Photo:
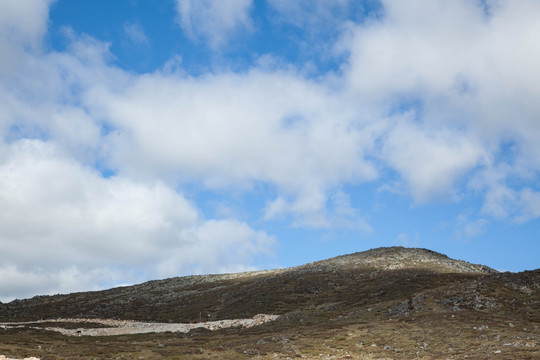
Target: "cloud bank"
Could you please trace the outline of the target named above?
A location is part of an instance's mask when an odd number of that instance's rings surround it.
[[[540,47],[540,4],[536,1],[421,1],[412,3],[384,0],[380,16],[342,24],[334,49],[347,55],[337,71],[311,77],[292,64],[268,67],[260,61],[241,71],[220,70],[196,76],[166,66],[144,75],[128,72],[113,64],[110,44],[65,28],[70,46],[63,52],[43,50],[43,38],[47,32],[49,1],[27,0],[28,4],[12,1],[0,4],[0,217],[0,240],[6,261],[0,268],[0,297],[6,299],[40,293],[71,291],[192,272],[218,272],[252,268],[253,258],[271,253],[277,242],[273,235],[235,217],[206,218],[197,203],[181,192],[185,185],[208,191],[236,191],[248,193],[258,184],[267,184],[272,190],[259,210],[259,223],[282,222],[295,227],[318,229],[344,228],[373,233],[369,218],[353,205],[343,186],[376,183],[417,203],[456,202],[473,193],[484,200],[476,220],[458,219],[456,234],[466,239],[481,233],[492,219],[523,223],[540,217],[538,180],[540,165]],[[176,1],[179,25],[194,42],[203,40],[216,53],[239,31],[256,31],[251,18],[252,1]],[[277,0],[269,3],[291,23],[298,11]],[[126,24],[125,33],[135,42],[149,42],[141,28]],[[299,19],[294,26],[309,27],[305,20]],[[348,7],[345,1],[334,11]]]
[[[272,250],[275,240],[264,232],[252,230],[247,224],[233,220],[207,220],[201,217],[194,205],[178,192],[161,183],[145,184],[120,176],[105,178],[94,169],[83,166],[50,143],[38,140],[20,140],[5,148],[0,166],[0,229],[2,244],[3,264],[0,268],[0,287],[17,295],[26,295],[36,291],[61,291],[94,288],[99,284],[113,284],[121,278],[125,281],[137,281],[148,278],[163,278],[191,272],[201,273],[230,271],[247,268],[252,256]],[[41,278],[46,278],[42,285],[38,285]]]

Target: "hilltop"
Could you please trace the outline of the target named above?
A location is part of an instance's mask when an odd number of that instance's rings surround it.
[[[319,269],[323,268],[334,269],[361,270],[370,269],[382,271],[401,270],[421,270],[433,273],[487,274],[498,272],[486,266],[473,264],[460,260],[451,259],[447,256],[428,249],[416,248],[394,247],[382,247],[352,254],[344,255],[325,260],[315,262],[291,269],[293,270],[304,269]]]
[[[540,294],[540,270],[517,273],[500,273],[486,266],[466,263],[429,250],[393,247],[376,249],[337,257],[291,268],[231,274],[191,276],[152,281],[137,285],[101,291],[51,296],[41,296],[0,305],[0,322],[30,322],[17,330],[8,326],[0,332],[3,340],[13,336],[11,346],[0,345],[0,353],[25,349],[28,355],[37,355],[21,344],[20,339],[30,335],[57,350],[40,350],[47,356],[62,359],[73,355],[67,347],[68,343],[100,358],[113,358],[112,353],[150,358],[232,358],[258,356],[262,358],[339,358],[408,359],[412,357],[439,358],[490,358],[496,354],[500,358],[533,358],[539,356]],[[51,323],[37,321],[43,319],[57,319],[54,325],[69,328],[83,327],[82,323],[60,319],[85,319],[87,327],[103,327],[101,318],[165,324],[189,324],[207,320],[214,324],[257,318],[258,314],[267,314],[269,321],[250,328],[222,328],[211,332],[205,324],[193,324],[187,334],[174,333],[130,335],[129,340],[138,346],[126,346],[126,338],[108,337],[106,342],[115,346],[105,348],[87,337],[65,339],[60,335],[42,330]]]

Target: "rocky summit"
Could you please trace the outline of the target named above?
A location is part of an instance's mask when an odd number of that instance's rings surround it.
[[[350,254],[291,268],[231,274],[179,277],[101,291],[37,297],[0,304],[0,353],[9,358],[36,357],[42,359],[209,359],[232,359],[247,358],[270,359],[304,358],[309,359],[492,359],[540,359],[540,270],[517,273],[500,273],[486,266],[466,263],[429,250],[391,247]]]

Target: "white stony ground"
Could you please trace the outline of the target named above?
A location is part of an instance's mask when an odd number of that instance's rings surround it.
[[[44,320],[32,322],[0,323],[0,327],[8,328],[19,327],[31,327],[30,324],[55,322],[62,323],[81,323],[81,328],[75,329],[67,329],[60,327],[49,327],[43,328],[34,326],[34,328],[42,329],[59,332],[68,336],[105,336],[124,335],[148,333],[175,332],[179,332],[186,333],[195,328],[205,328],[211,330],[234,327],[252,327],[277,319],[279,315],[258,314],[249,319],[239,319],[212,321],[197,323],[150,323],[125,320],[99,319],[62,319]],[[109,326],[102,328],[88,328],[83,325],[86,323],[97,323]],[[4,360],[1,356],[0,360]]]
[[[9,358],[5,357],[4,355],[0,355],[0,360],[40,360],[39,358],[33,357],[21,359]]]

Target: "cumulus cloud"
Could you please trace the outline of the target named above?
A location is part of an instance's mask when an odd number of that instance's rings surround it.
[[[88,99],[91,106],[107,117],[118,129],[123,130],[122,135],[109,137],[109,147],[115,149],[112,159],[113,166],[133,176],[179,173],[181,180],[196,181],[210,188],[235,187],[247,187],[254,182],[270,182],[287,194],[298,196],[297,207],[299,211],[321,210],[324,206],[326,189],[347,180],[364,181],[377,177],[377,171],[371,162],[364,158],[363,153],[373,146],[374,136],[380,129],[372,124],[355,123],[355,128],[351,130],[351,114],[347,112],[348,105],[321,85],[308,81],[293,73],[279,71],[270,73],[255,69],[243,74],[218,74],[197,78],[182,76],[164,76],[158,73],[135,79],[133,83],[122,92],[96,92]]]
[[[49,6],[52,0],[23,0],[21,1],[2,1],[0,4],[0,51],[2,55],[0,58],[0,79],[5,80],[12,80],[16,77],[14,75],[26,61],[25,54],[27,51],[40,52],[42,47],[42,41],[47,29],[47,25]]]
[[[538,168],[540,133],[538,118],[540,107],[537,96],[540,92],[540,66],[534,60],[540,57],[539,48],[533,44],[538,41],[540,26],[536,19],[540,11],[540,4],[535,1],[501,1],[484,3],[468,1],[419,1],[412,4],[399,1],[382,1],[384,11],[381,19],[350,27],[350,34],[345,37],[350,53],[345,79],[349,81],[352,91],[370,108],[392,117],[413,112],[412,121],[399,121],[391,127],[382,146],[384,159],[397,171],[408,184],[415,199],[420,201],[429,200],[447,190],[472,169],[481,168],[487,171],[497,168],[491,161],[507,142],[513,142],[517,148],[508,164],[512,169],[511,173],[524,173],[523,169]],[[488,207],[495,209],[496,199],[506,198],[489,192],[492,183],[484,182],[481,187],[486,192]]]
[[[398,122],[389,132],[383,144],[381,155],[394,169],[398,170],[408,185],[413,198],[418,201],[427,201],[437,197],[447,197],[453,195],[453,186],[456,180],[467,171],[480,164],[485,154],[481,144],[470,138],[467,134],[443,129],[430,130],[425,127],[410,121],[404,120]]]
[[[250,11],[253,5],[251,0],[177,0],[178,20],[179,24],[187,35],[194,40],[201,38],[205,40],[212,49],[216,50],[224,45],[228,42],[230,37],[236,34],[241,30],[250,30],[252,26],[250,15]]]
[[[274,205],[268,207],[265,215],[268,219],[283,213],[312,214],[312,220],[325,211],[330,189],[345,182],[371,181],[377,178],[381,167],[388,166],[397,171],[415,200],[422,202],[448,197],[459,199],[455,183],[477,168],[491,169],[490,156],[508,136],[514,139],[520,148],[521,167],[531,169],[539,161],[537,141],[539,131],[528,131],[536,126],[537,102],[531,100],[537,88],[535,63],[529,61],[523,71],[531,74],[531,78],[522,77],[516,56],[501,56],[505,46],[510,46],[524,58],[534,58],[535,47],[530,47],[531,37],[510,44],[506,39],[525,28],[537,26],[526,13],[536,11],[534,3],[526,1],[515,7],[502,2],[488,12],[477,3],[436,1],[407,7],[397,1],[385,1],[382,19],[350,27],[350,57],[339,89],[335,90],[335,81],[312,81],[290,69],[263,70],[256,67],[242,73],[221,72],[195,78],[176,72],[158,72],[144,76],[128,75],[106,64],[107,45],[88,38],[75,36],[70,51],[76,58],[62,57],[63,70],[83,83],[85,111],[71,110],[81,122],[70,129],[58,114],[54,131],[69,134],[80,128],[95,134],[87,117],[105,119],[116,131],[101,139],[100,144],[110,151],[106,160],[109,166],[135,177],[151,177],[200,182],[211,188],[233,185],[248,188],[254,181],[271,182],[281,191]],[[191,14],[198,5],[179,1],[178,8]],[[510,128],[508,119],[513,118],[512,108],[521,110]],[[272,5],[286,13],[285,5],[275,1]],[[476,187],[488,191],[486,182]],[[250,5],[244,2],[239,8],[248,9]],[[492,111],[493,103],[502,108]],[[218,9],[213,4],[204,9]],[[508,73],[512,69],[502,80],[498,74]],[[523,12],[520,22],[515,18]]]
[[[540,217],[540,208],[539,204],[540,196],[539,192],[529,187],[525,187],[521,189],[514,189],[502,183],[496,183],[490,185],[487,190],[485,202],[481,210],[483,213],[499,219],[510,219],[516,223],[522,223]]]
[[[45,271],[38,269],[31,271],[25,271],[20,269],[14,265],[4,265],[0,266],[0,283],[3,290],[0,296],[0,301],[6,302],[16,298],[20,298],[37,294],[53,294],[64,293],[72,291],[84,291],[99,290],[99,286],[96,285],[96,278],[106,279],[111,279],[112,274],[99,273],[99,271],[93,270],[89,272],[82,273],[73,267],[55,272]]]
[[[21,0],[19,1],[3,1],[0,4],[0,36],[3,42],[7,38],[13,38],[18,42],[22,43],[22,45],[36,47],[40,45],[40,41],[42,37],[46,32],[47,28],[48,14],[50,4],[55,0]]]
[[[0,165],[0,238],[4,260],[2,272],[18,274],[22,279],[26,273],[29,280],[17,282],[17,288],[10,287],[11,279],[4,276],[1,281],[2,296],[13,295],[21,296],[33,294],[35,282],[48,274],[47,286],[51,289],[67,289],[80,277],[83,284],[107,282],[117,274],[116,268],[133,268],[151,278],[198,272],[220,272],[239,265],[248,266],[253,255],[270,251],[275,240],[263,232],[257,232],[244,223],[232,220],[206,220],[199,215],[196,207],[177,192],[162,183],[142,183],[118,176],[105,179],[95,170],[83,166],[52,144],[39,140],[20,140],[6,147]]]
[[[250,191],[257,183],[268,184],[274,192],[261,211],[262,220],[283,221],[305,228],[349,228],[372,231],[367,219],[343,190],[343,185],[379,181],[382,187],[396,183],[418,202],[461,199],[468,190],[484,195],[482,218],[458,220],[463,238],[479,235],[492,217],[520,223],[540,217],[538,189],[530,185],[538,180],[540,164],[540,101],[539,2],[530,0],[486,2],[429,0],[407,3],[397,0],[383,0],[381,17],[358,24],[349,23],[339,45],[349,53],[338,74],[311,80],[291,66],[255,66],[240,72],[223,71],[193,77],[184,73],[177,58],[162,69],[141,76],[123,71],[111,64],[110,44],[64,28],[70,44],[65,52],[47,52],[40,48],[46,29],[49,1],[1,2],[0,7],[0,228],[3,255],[10,260],[0,267],[0,296],[24,296],[39,292],[67,291],[190,272],[214,272],[250,269],[253,257],[268,252],[276,239],[236,219],[208,219],[182,193],[183,184],[195,184],[202,189]],[[252,1],[177,1],[178,22],[191,39],[203,39],[216,52],[241,30],[250,30]],[[293,18],[299,15],[295,5],[273,0],[274,9]],[[145,41],[139,28],[125,28],[134,41]],[[318,2],[314,9],[349,5]],[[411,243],[408,234],[400,234],[397,243]],[[115,176],[104,177],[98,170],[111,169]]]
[[[338,191],[328,196],[324,192],[319,189],[312,189],[311,192],[304,189],[300,195],[293,200],[288,200],[281,196],[267,203],[264,212],[264,220],[279,220],[290,217],[292,220],[292,225],[296,227],[319,229],[349,229],[360,230],[366,233],[371,233],[373,230],[363,214],[351,204],[350,196],[342,191]]]
[[[485,131],[503,131],[510,127],[519,128],[538,108],[537,102],[533,102],[533,97],[539,90],[537,82],[539,69],[532,59],[539,58],[539,49],[533,45],[535,31],[539,25],[534,19],[540,10],[536,1],[497,2],[487,15],[480,2],[462,1],[419,1],[412,4],[390,0],[383,2],[385,13],[383,20],[354,28],[350,44],[351,52],[349,74],[350,83],[368,100],[399,103],[406,96],[419,99],[425,103],[426,117],[433,116],[433,121],[473,122],[469,125],[478,125]],[[509,103],[526,105],[521,117],[511,127],[507,119],[514,111]],[[449,116],[434,105],[450,109],[452,104],[457,109],[471,110],[471,114],[454,110]],[[454,114],[460,117],[452,119]]]

